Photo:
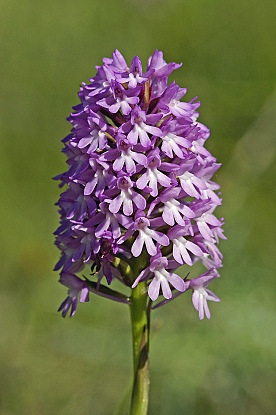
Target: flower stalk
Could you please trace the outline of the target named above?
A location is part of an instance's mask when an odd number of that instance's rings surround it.
[[[65,189],[57,202],[60,216],[60,225],[55,232],[55,243],[61,252],[61,256],[54,269],[60,272],[59,282],[68,288],[67,296],[58,309],[63,317],[75,314],[78,303],[88,302],[92,293],[130,306],[132,328],[134,377],[130,415],[146,415],[148,410],[149,378],[149,350],[150,310],[161,306],[189,290],[193,290],[192,301],[200,319],[211,316],[207,301],[219,302],[219,298],[206,287],[220,275],[218,271],[222,266],[222,255],[217,246],[220,239],[225,239],[222,227],[224,218],[218,219],[214,214],[216,207],[222,203],[218,184],[211,180],[221,165],[204,146],[210,134],[209,129],[198,121],[200,102],[195,98],[189,101],[181,101],[187,90],[173,82],[168,84],[168,77],[182,65],[164,60],[162,51],[156,50],[148,60],[145,71],[138,56],[134,57],[129,67],[120,51],[115,50],[110,58],[103,58],[103,66],[97,66],[97,74],[86,83],[82,83],[78,94],[80,101],[68,118],[72,128],[71,133],[63,139],[64,147],[63,151],[67,158],[68,170],[55,177]],[[208,270],[197,277],[191,271],[191,280],[177,274],[178,267],[185,266],[187,272],[198,261]],[[114,280],[131,289],[130,297],[110,287]],[[90,268],[89,278],[85,275]]]
[[[130,415],[147,415],[148,405],[150,380],[149,371],[149,345],[150,323],[150,309],[148,302],[147,286],[146,282],[140,282],[132,291],[131,302],[130,306],[132,330],[133,348],[133,363],[134,377],[132,394]]]

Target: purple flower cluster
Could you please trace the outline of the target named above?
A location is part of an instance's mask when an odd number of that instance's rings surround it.
[[[174,63],[166,64],[161,51],[156,50],[150,58],[145,73],[138,55],[134,57],[129,68],[120,51],[115,50],[111,59],[106,57],[89,84],[82,83],[79,94],[80,102],[68,119],[72,125],[72,133],[64,139],[68,171],[56,177],[66,188],[58,201],[61,223],[56,232],[56,244],[61,251],[61,257],[54,270],[61,270],[60,282],[69,288],[68,296],[59,309],[64,317],[71,308],[70,315],[75,313],[79,296],[81,302],[89,301],[89,292],[95,292],[105,296],[113,296],[100,283],[104,277],[109,286],[114,278],[133,288],[141,281],[148,281],[148,295],[152,301],[157,300],[161,292],[167,302],[176,294],[191,288],[193,292],[193,303],[201,319],[205,316],[210,317],[207,300],[219,301],[218,297],[205,288],[212,279],[219,276],[217,269],[222,266],[222,255],[217,246],[219,238],[223,238],[222,221],[214,217],[214,210],[222,201],[216,192],[220,187],[210,179],[220,166],[203,145],[210,134],[208,128],[197,121],[199,103],[196,98],[188,102],[181,101],[187,90],[178,86],[175,82],[168,84],[168,76],[181,65]],[[183,265],[191,266],[197,261],[201,261],[208,271],[193,280],[182,279],[174,270]],[[88,264],[96,278],[96,283],[76,276]],[[129,302],[128,297],[118,296],[118,301]]]

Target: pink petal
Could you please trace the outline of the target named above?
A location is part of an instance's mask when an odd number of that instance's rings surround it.
[[[132,196],[133,202],[134,202],[138,209],[143,210],[146,208],[146,202],[145,198],[141,195],[134,191],[132,191]]]
[[[203,304],[204,310],[207,318],[210,319],[211,316],[207,301],[206,297],[205,299],[204,297]]]
[[[146,186],[149,180],[149,173],[148,171],[146,172],[136,181],[136,185],[138,189],[144,189]]]
[[[199,308],[199,292],[196,290],[195,290],[192,295],[192,302],[194,307],[198,312]]]
[[[153,256],[157,254],[157,249],[153,242],[152,238],[151,237],[147,235],[145,239],[146,248],[148,253],[149,253],[149,255]]]
[[[155,301],[158,298],[160,289],[160,280],[158,278],[154,278],[150,284],[148,288],[148,294],[151,299],[151,300]]]
[[[185,247],[195,255],[199,256],[203,256],[203,253],[199,246],[194,243],[190,241],[187,241],[185,245],[187,246]]]
[[[139,234],[134,242],[132,246],[131,251],[133,255],[133,256],[138,257],[141,253],[143,248],[144,242],[143,237],[142,239],[140,232]]]
[[[179,291],[184,292],[186,288],[186,285],[184,281],[179,275],[171,273],[168,279],[168,280],[170,283],[175,288]]]
[[[120,209],[121,206],[123,202],[123,197],[120,195],[119,195],[114,199],[112,200],[109,206],[109,208],[110,212],[115,213],[117,213]]]
[[[192,261],[188,252],[185,246],[183,244],[179,246],[180,253],[185,263],[189,265],[190,266],[192,266]]]
[[[133,211],[133,204],[131,199],[126,197],[123,200],[123,213],[127,216],[128,216],[132,215]]]
[[[163,220],[168,224],[168,225],[173,226],[175,221],[174,220],[174,216],[172,212],[172,210],[167,207],[165,207],[162,215]]]
[[[165,278],[161,278],[161,286],[163,295],[166,299],[170,299],[172,297],[172,293],[168,282],[166,278],[164,277]]]

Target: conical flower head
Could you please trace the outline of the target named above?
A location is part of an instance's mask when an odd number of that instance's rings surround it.
[[[132,288],[142,280],[147,280],[149,288],[148,295],[154,301],[162,294],[166,300],[173,298],[174,291],[183,292],[194,286],[175,274],[177,268],[184,265],[188,268],[199,261],[217,277],[217,268],[222,267],[222,256],[217,246],[219,238],[224,237],[221,229],[222,221],[214,216],[214,209],[222,202],[217,192],[219,186],[210,179],[219,167],[215,158],[203,147],[209,135],[209,129],[197,121],[199,103],[196,98],[188,102],[182,101],[187,91],[174,83],[168,83],[168,76],[182,65],[166,62],[161,51],[156,50],[149,60],[145,71],[138,56],[134,57],[129,68],[121,53],[116,49],[111,58],[105,58],[88,84],[82,83],[79,93],[80,101],[68,119],[72,126],[71,134],[64,139],[65,147],[63,151],[67,157],[68,171],[56,177],[66,189],[62,194],[58,202],[61,224],[55,233],[57,246],[61,251],[61,258],[55,268],[61,270],[60,282],[69,288],[68,298],[61,308],[64,317],[72,303],[72,316],[76,309],[78,294],[81,302],[88,301],[89,291],[124,302],[129,300],[101,284],[104,278],[109,286],[115,278]],[[77,275],[88,265],[95,280],[82,279]]]

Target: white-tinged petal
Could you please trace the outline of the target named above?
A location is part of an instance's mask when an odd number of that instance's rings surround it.
[[[133,243],[131,249],[131,251],[134,257],[138,257],[141,253],[143,248],[144,242],[145,242],[143,237],[142,236],[140,231],[137,237]]]
[[[146,235],[145,237],[145,241],[147,252],[150,254],[148,255],[155,256],[157,253],[157,249],[153,242],[152,238],[150,236]]]
[[[160,289],[160,280],[158,278],[154,278],[149,285],[148,290],[148,294],[152,301],[154,301],[158,298]]]

